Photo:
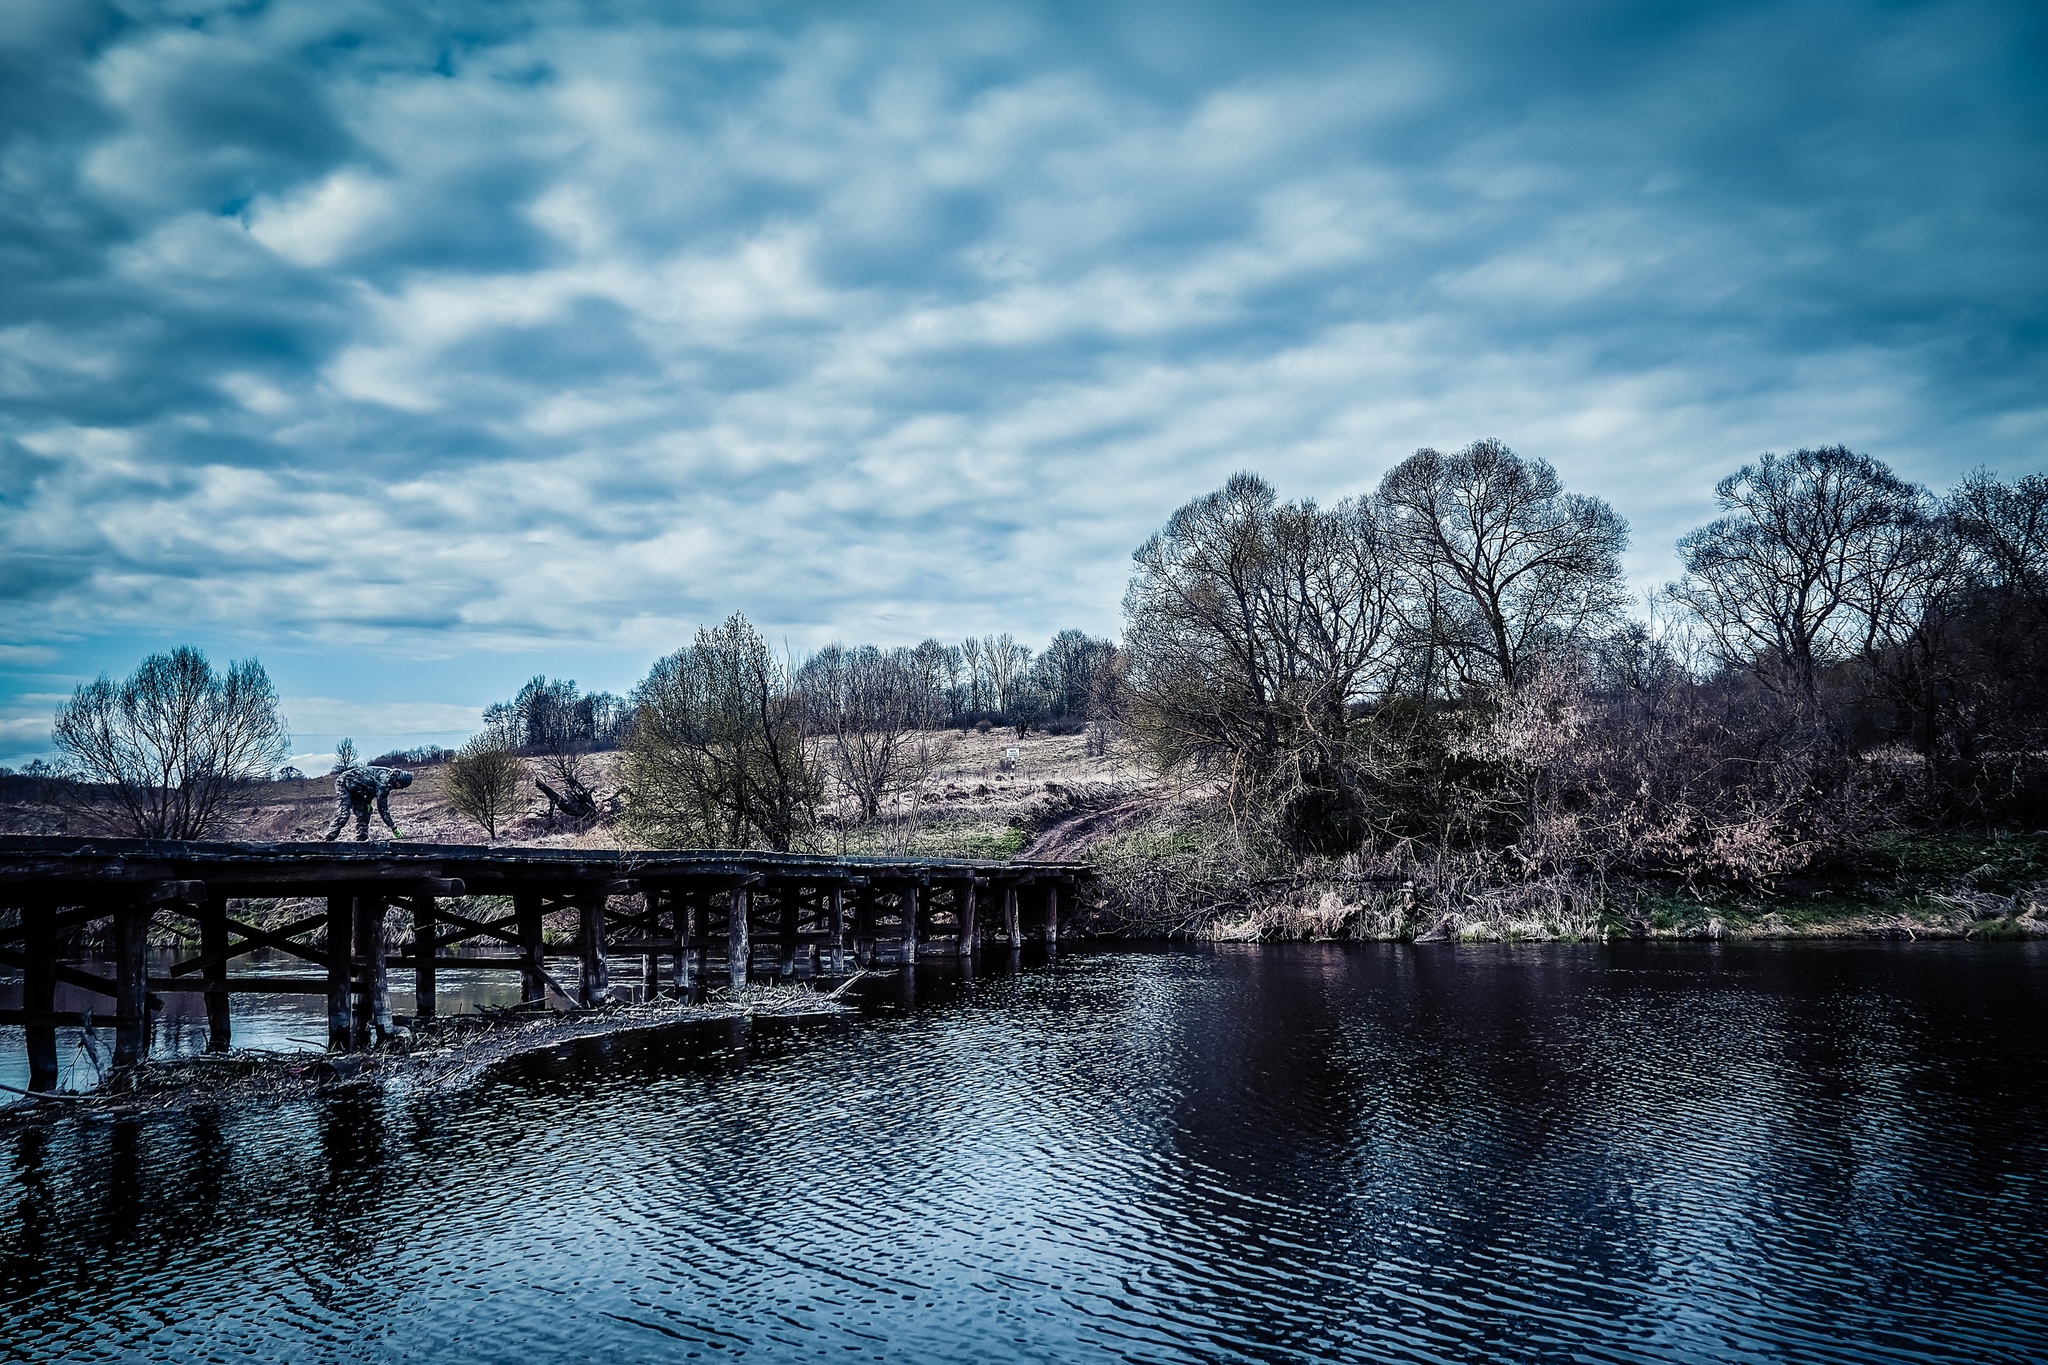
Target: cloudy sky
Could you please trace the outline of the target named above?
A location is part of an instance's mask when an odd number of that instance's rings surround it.
[[[50,709],[78,681],[181,641],[269,666],[301,749],[460,740],[482,707],[538,670],[621,691],[702,623],[739,608],[788,646],[1010,630],[1034,642],[1069,624],[1113,635],[1131,549],[1177,505],[1248,466],[1296,497],[1363,491],[1412,448],[1497,436],[1613,502],[1635,527],[1630,569],[1643,586],[1670,576],[1674,537],[1709,514],[1712,481],[1762,451],[1840,440],[1937,487],[1979,463],[2012,475],[2048,466],[2048,12],[2036,3],[1876,4],[1114,4],[166,3],[5,0],[0,16],[0,763],[46,751]]]

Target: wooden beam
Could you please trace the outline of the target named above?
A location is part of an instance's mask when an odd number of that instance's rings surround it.
[[[329,988],[324,977],[293,977],[225,978],[225,990],[231,994],[327,995]],[[188,977],[180,978],[153,976],[147,982],[153,991],[192,994],[201,992],[201,985]]]
[[[436,1018],[436,898],[430,894],[419,894],[412,897],[415,986],[415,1024]]]
[[[58,1082],[58,1064],[55,1025],[43,1020],[53,1012],[56,979],[55,943],[50,921],[55,917],[47,906],[24,906],[21,910],[24,934],[23,945],[24,965],[22,1011],[29,1068],[29,1090],[39,1092],[56,1090]]]
[[[206,947],[203,924],[201,956],[173,964],[169,973],[175,977],[201,972],[258,948],[269,948],[317,965],[325,965],[327,958],[308,947],[291,941],[292,937],[325,923],[327,916],[323,914],[298,921],[279,930],[266,931],[228,917],[224,928],[241,937],[241,943],[231,943],[222,951]]]
[[[201,952],[206,964],[203,969],[206,985],[206,1009],[208,1020],[207,1052],[227,1052],[231,1043],[230,1001],[225,987],[229,937],[227,899],[215,895],[207,900],[200,913]],[[172,976],[178,975],[174,966]]]
[[[788,980],[794,976],[800,906],[795,895],[780,898],[778,921],[779,938],[777,960],[777,974],[779,979]]]
[[[327,920],[329,1047],[331,1051],[344,1052],[349,1049],[351,1037],[351,1008],[350,995],[352,959],[351,955],[354,899],[353,895],[330,895],[328,899]]]
[[[830,941],[830,971],[836,976],[844,973],[845,932],[846,926],[842,885],[835,882],[828,889],[828,910]]]
[[[581,979],[579,985],[579,1000],[586,1008],[605,1003],[610,997],[604,937],[605,895],[600,891],[585,894],[580,909],[580,925]]]
[[[906,965],[914,964],[917,957],[919,905],[918,885],[914,882],[907,882],[900,891],[901,906],[900,961]]]
[[[518,912],[495,921],[483,922],[471,919],[444,906],[437,909],[437,917],[460,926],[463,932],[439,936],[435,945],[437,949],[481,935],[492,937],[516,948],[523,946],[516,932],[521,920]]]
[[[751,947],[749,917],[751,893],[745,886],[733,887],[728,893],[728,909],[727,942],[729,984],[735,993],[744,992],[749,982],[751,962]]]
[[[56,961],[51,968],[58,982],[76,987],[111,999],[118,997],[118,983],[105,977]],[[9,949],[0,949],[0,965],[26,970],[26,960],[20,952]],[[151,1008],[160,1008],[162,1002],[152,996],[148,1002]]]
[[[972,956],[977,946],[976,905],[976,883],[970,879],[959,884],[956,893],[956,929],[957,933],[956,954],[963,958]]]
[[[149,1037],[149,1010],[146,965],[148,912],[141,904],[121,906],[115,914],[112,944],[116,965],[116,1037],[114,1061],[117,1068],[139,1065],[147,1056]]]
[[[538,1003],[546,1000],[546,979],[542,963],[543,943],[543,910],[540,894],[523,890],[514,894],[514,904],[519,936],[517,942],[527,969],[522,981],[522,1003]]]

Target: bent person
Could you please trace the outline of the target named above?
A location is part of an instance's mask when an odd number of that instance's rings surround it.
[[[323,839],[333,842],[352,814],[356,820],[358,841],[367,841],[370,812],[373,802],[378,816],[396,837],[402,838],[389,812],[388,799],[391,790],[408,787],[413,782],[413,773],[400,769],[358,764],[341,770],[335,774],[336,812]]]

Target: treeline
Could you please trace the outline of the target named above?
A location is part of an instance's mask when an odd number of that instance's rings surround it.
[[[2048,593],[2048,478],[1972,475],[1942,497],[1902,480],[1878,461],[1837,446],[1766,456],[1716,485],[1723,516],[1680,540],[1683,576],[1631,615],[1620,566],[1628,527],[1603,500],[1565,490],[1551,467],[1487,440],[1450,455],[1426,449],[1392,469],[1373,493],[1328,507],[1282,500],[1249,473],[1182,508],[1141,550],[1125,604],[1128,669],[1122,711],[1135,738],[1163,769],[1210,775],[1236,815],[1303,856],[1332,856],[1393,848],[1502,850],[1522,869],[1636,872],[1738,882],[1773,878],[1835,857],[1876,826],[1986,821],[2035,827],[2048,815]]]
[[[974,727],[1078,733],[1092,725],[1089,744],[1098,754],[1107,747],[1121,672],[1121,654],[1114,643],[1068,629],[1036,653],[1006,633],[949,644],[933,638],[909,647],[831,644],[798,661],[779,658],[743,615],[700,633],[694,644],[658,662],[628,698],[579,691],[575,681],[533,677],[513,700],[486,708],[483,730],[453,758],[448,785],[455,804],[492,834],[521,802],[520,781],[529,765],[550,813],[582,821],[620,813],[643,837],[671,843],[793,848],[809,842],[828,804],[843,801],[855,822],[876,818],[890,794],[921,783],[938,756],[926,737],[934,730]],[[626,750],[616,788],[602,792],[593,754],[616,747]]]
[[[1764,882],[1828,862],[1882,827],[2048,825],[2048,476],[1975,473],[1939,495],[1840,445],[1763,456],[1715,486],[1722,515],[1679,540],[1682,575],[1645,603],[1632,603],[1620,568],[1629,527],[1602,498],[1566,490],[1550,465],[1486,440],[1450,454],[1424,449],[1391,469],[1373,492],[1330,505],[1287,500],[1252,473],[1184,506],[1136,552],[1121,643],[1064,630],[1036,653],[1006,635],[895,648],[833,644],[800,660],[781,656],[738,614],[659,661],[627,698],[540,676],[485,714],[485,729],[448,762],[449,792],[494,835],[534,777],[554,812],[581,820],[618,816],[637,838],[665,843],[788,848],[814,844],[824,814],[870,820],[932,769],[935,731],[963,726],[1084,731],[1098,753],[1120,732],[1135,751],[1220,804],[1250,841],[1302,860],[1481,858],[1527,876],[1671,875],[1720,883]],[[278,771],[287,737],[268,678],[253,659],[217,671],[188,647],[151,657],[126,681],[100,677],[58,708],[52,737],[64,763],[11,781],[67,790],[106,828],[184,838],[214,832],[241,789]]]

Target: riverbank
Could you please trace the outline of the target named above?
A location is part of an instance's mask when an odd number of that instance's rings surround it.
[[[0,1127],[81,1117],[131,1117],[217,1105],[292,1101],[348,1088],[401,1088],[413,1093],[449,1089],[469,1083],[505,1061],[589,1039],[622,1036],[684,1025],[764,1018],[786,1019],[825,1018],[855,1012],[841,997],[864,973],[857,973],[827,993],[804,986],[754,986],[741,995],[715,993],[703,1003],[662,1002],[614,1005],[559,1014],[503,1010],[443,1017],[401,1034],[376,1050],[347,1054],[246,1049],[148,1062],[114,1077],[97,1090],[37,1098],[21,1097],[0,1108]]]
[[[1338,859],[1290,859],[1259,849],[1211,807],[1136,794],[1119,804],[1057,816],[1048,826],[1057,835],[1090,826],[1094,836],[1061,844],[1060,857],[1086,857],[1099,873],[1088,931],[1106,935],[1228,941],[1591,941],[1618,938],[1709,939],[1979,939],[2048,937],[2048,837],[2034,833],[1895,832],[1871,836],[1852,852],[1766,885],[1716,886],[1585,869],[1530,866],[1513,847],[1435,854],[1411,845]]]

